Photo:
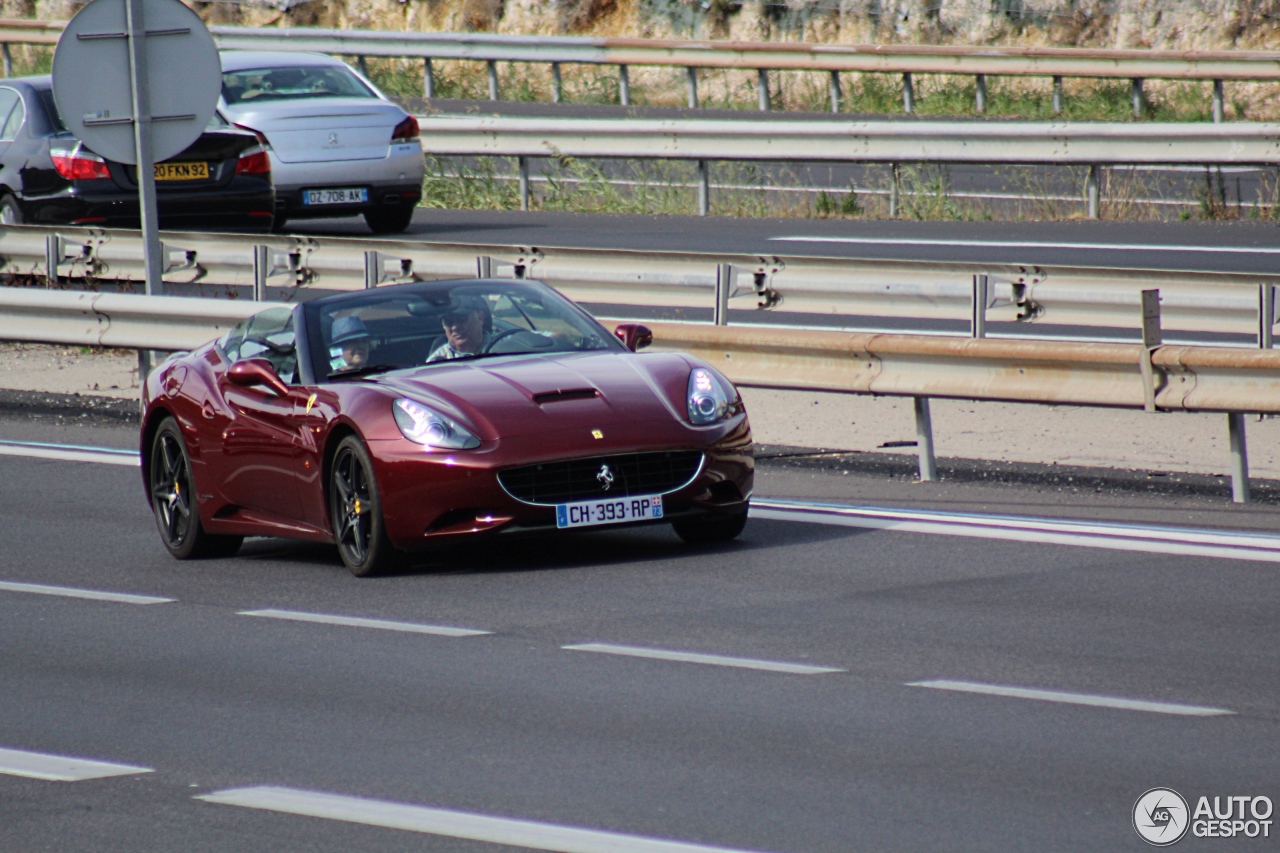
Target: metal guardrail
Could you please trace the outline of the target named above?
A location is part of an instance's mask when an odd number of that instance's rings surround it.
[[[1015,323],[1031,335],[1038,324],[1135,329],[1143,290],[1161,290],[1163,323],[1168,330],[1233,333],[1268,340],[1276,318],[1274,304],[1263,308],[1259,293],[1269,294],[1280,276],[1176,270],[1140,270],[1099,267],[929,262],[797,255],[591,249],[568,247],[446,243],[331,237],[162,232],[164,279],[171,284],[226,285],[265,295],[268,289],[285,298],[296,287],[349,290],[390,282],[475,276],[479,259],[498,277],[535,277],[600,310],[624,311],[626,306],[687,310],[710,316],[722,305],[724,323],[741,310],[778,325],[812,324],[823,318],[863,330],[877,318],[982,322]],[[0,276],[46,284],[50,269],[55,280],[141,282],[143,273],[141,241],[138,231],[22,225],[0,229]],[[982,298],[975,300],[978,280],[984,281]]]
[[[423,147],[433,156],[503,156],[517,159],[522,208],[528,209],[530,197],[530,157],[661,159],[696,160],[700,215],[710,211],[710,161],[877,162],[893,165],[889,204],[890,217],[896,216],[900,194],[898,164],[918,162],[1088,166],[1083,198],[1089,218],[1099,218],[1101,167],[1119,165],[1271,165],[1280,163],[1280,124],[1236,122],[1224,127],[1183,123],[1112,123],[925,121],[918,122],[866,121],[856,122],[645,119],[571,119],[454,115],[419,115]]]
[[[1158,339],[1134,345],[976,339],[967,340],[932,335],[864,334],[830,331],[656,322],[651,324],[657,348],[687,351],[708,361],[741,385],[914,397],[922,479],[936,479],[929,397],[1134,408],[1156,411],[1227,412],[1233,463],[1233,496],[1239,503],[1249,499],[1243,412],[1280,413],[1280,351],[1159,345]],[[34,288],[0,288],[0,339],[79,344],[97,344],[144,349],[190,348],[209,340],[262,307],[262,303],[54,291]]]
[[[1264,51],[1107,50],[1067,48],[766,43],[690,40],[497,35],[484,33],[429,33],[297,28],[212,26],[211,30],[221,48],[315,51],[360,56],[424,59],[424,95],[434,96],[433,59],[483,61],[489,65],[490,98],[498,100],[497,62],[549,63],[553,68],[554,100],[561,100],[559,67],[563,64],[618,65],[620,100],[629,104],[628,66],[666,66],[687,68],[689,107],[698,106],[697,70],[701,68],[756,70],[758,77],[758,99],[761,110],[770,108],[768,70],[822,71],[831,75],[830,96],[832,111],[840,110],[842,71],[903,74],[903,111],[914,111],[913,74],[974,75],[976,110],[985,111],[987,76],[1046,76],[1054,79],[1054,109],[1062,110],[1062,78],[1130,78],[1135,114],[1144,111],[1143,79],[1213,80],[1213,121],[1223,121],[1225,80],[1280,80],[1280,53]],[[0,19],[0,42],[5,45],[6,75],[9,71],[8,43],[55,44],[65,22]]]

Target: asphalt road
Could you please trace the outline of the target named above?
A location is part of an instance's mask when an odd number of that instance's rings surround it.
[[[885,220],[744,219],[712,217],[646,216],[530,212],[419,209],[407,233],[385,238],[499,245],[576,247],[652,251],[690,251],[932,261],[1256,273],[1274,273],[1280,265],[1280,229],[1275,224],[1247,222],[924,222]],[[374,239],[361,218],[290,221],[290,233],[355,235]]]
[[[493,844],[195,799],[254,786],[281,786],[299,807],[434,827],[484,824],[491,834],[523,848],[601,850],[598,836],[567,833],[565,827],[626,834],[624,850],[657,851],[653,839],[775,853],[868,850],[1147,850],[1130,825],[1132,804],[1148,788],[1167,785],[1187,796],[1280,795],[1275,768],[1280,735],[1280,562],[1119,549],[756,519],[733,546],[691,551],[665,529],[650,528],[458,549],[389,579],[352,579],[329,549],[255,539],[235,559],[179,564],[165,556],[144,503],[136,468],[0,455],[0,749],[93,759],[153,770],[71,783],[0,775],[0,850],[487,851]],[[265,608],[490,631],[456,636],[240,615]],[[4,583],[40,584],[172,598],[148,605],[20,592]],[[911,685],[940,680],[1064,692],[1078,697],[1057,702]],[[726,666],[564,648],[592,643],[738,658]],[[44,428],[44,440],[127,447],[128,429]],[[1276,842],[1188,838],[1177,849],[1274,849]],[[849,480],[833,471],[806,487],[815,495],[858,497]],[[1120,708],[1115,699],[1194,706],[1233,714],[1169,713],[1168,706]],[[32,440],[32,423],[0,422],[0,438]],[[465,814],[410,811],[376,803],[413,804]],[[831,669],[807,674],[777,670],[776,664]],[[317,800],[313,791],[377,801]],[[234,795],[268,806],[262,791]]]

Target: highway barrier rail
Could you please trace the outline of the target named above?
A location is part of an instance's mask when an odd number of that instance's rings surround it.
[[[922,478],[936,478],[929,397],[1227,413],[1235,501],[1248,500],[1244,413],[1280,414],[1280,352],[1271,349],[1276,312],[1274,284],[1264,277],[1132,270],[1009,268],[807,257],[755,257],[686,253],[645,253],[380,241],[165,233],[165,258],[171,283],[244,286],[257,297],[299,298],[298,287],[344,290],[412,280],[481,276],[539,278],[605,315],[622,318],[644,305],[679,311],[685,305],[693,322],[649,321],[658,347],[688,351],[704,358],[743,385],[914,397]],[[62,278],[74,278],[77,285],[141,278],[141,250],[137,233],[16,226],[0,231],[0,271],[12,282],[38,286],[0,288],[0,339],[164,350],[192,348],[224,331],[262,306],[249,299],[197,299],[51,289]],[[993,338],[986,325],[1000,317],[1032,325],[1060,312],[1099,324],[1142,328],[1141,343]],[[967,335],[892,334],[812,326],[815,314],[856,321],[867,306],[884,316],[970,319]],[[1201,330],[1206,322],[1257,332],[1257,348],[1192,346],[1164,342],[1166,309]],[[734,323],[736,303],[753,312],[772,312],[777,324]]]
[[[698,161],[699,214],[708,215],[710,207],[710,161],[875,162],[892,165],[889,216],[897,216],[900,191],[898,168],[901,163],[963,163],[1089,166],[1083,193],[1089,218],[1099,218],[1101,167],[1146,164],[1207,166],[1280,164],[1280,124],[1235,122],[1227,127],[1186,123],[1016,122],[935,121],[772,121],[657,119],[574,119],[452,115],[420,115],[423,148],[434,156],[498,156],[516,159],[522,209],[530,207],[529,158],[544,157],[658,159],[685,159]]]
[[[975,109],[985,112],[988,76],[1037,76],[1053,78],[1055,112],[1062,111],[1062,78],[1129,78],[1134,112],[1140,116],[1145,110],[1144,79],[1213,80],[1212,113],[1215,123],[1224,120],[1224,81],[1280,81],[1280,53],[1265,51],[1191,51],[972,46],[863,45],[551,36],[524,36],[481,33],[432,33],[298,28],[213,26],[209,28],[221,48],[317,51],[364,58],[368,56],[423,59],[424,96],[435,96],[434,60],[467,60],[487,63],[490,99],[499,100],[498,62],[546,63],[552,67],[553,100],[561,101],[560,68],[563,64],[615,65],[619,70],[619,100],[630,104],[629,66],[666,66],[686,69],[689,107],[698,107],[698,69],[734,69],[756,71],[759,109],[770,109],[769,70],[813,71],[830,74],[830,107],[838,113],[841,101],[841,72],[900,73],[904,112],[915,111],[914,74],[966,75],[975,77]],[[0,35],[6,75],[12,74],[8,44],[55,44],[66,22],[0,19]]]

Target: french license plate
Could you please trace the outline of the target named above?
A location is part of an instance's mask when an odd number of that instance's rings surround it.
[[[598,500],[556,505],[557,528],[567,528],[600,525],[632,521],[658,519],[663,518],[663,505],[661,495]]]
[[[303,204],[308,205],[318,205],[368,203],[368,188],[339,188],[337,189],[307,190],[303,194]]]
[[[162,181],[207,180],[210,176],[209,166],[208,162],[178,162],[176,163],[157,163],[154,167],[155,180]]]

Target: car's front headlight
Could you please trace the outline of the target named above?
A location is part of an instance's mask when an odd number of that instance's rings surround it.
[[[407,439],[431,449],[448,450],[471,449],[479,446],[480,440],[453,420],[416,401],[406,398],[399,398],[393,404],[393,413],[400,430]]]
[[[691,372],[688,382],[687,407],[690,422],[695,425],[705,425],[714,423],[726,417],[730,411],[730,395],[722,381],[708,368],[696,368]]]

